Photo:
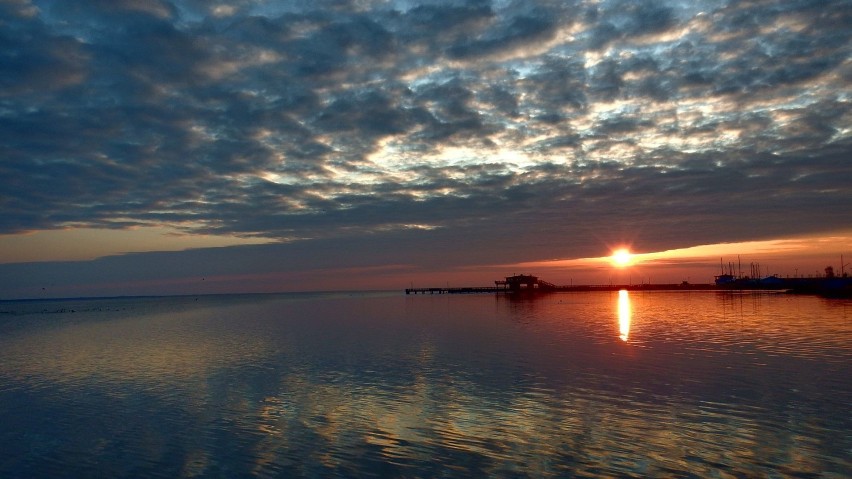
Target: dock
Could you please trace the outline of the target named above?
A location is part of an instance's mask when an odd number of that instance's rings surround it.
[[[827,297],[848,298],[852,297],[852,279],[845,274],[835,277],[828,267],[826,277],[810,278],[786,278],[770,277],[762,279],[736,278],[730,275],[717,276],[714,284],[692,284],[687,282],[668,284],[618,284],[596,285],[577,285],[559,286],[540,279],[532,275],[515,275],[494,282],[494,286],[406,288],[405,294],[466,294],[489,293],[524,294],[540,294],[558,292],[627,291],[687,291],[708,290],[731,291],[749,291],[753,290],[782,291],[800,294],[813,294]]]
[[[505,291],[496,287],[484,286],[486,287],[441,287],[419,288],[405,288],[405,294],[463,294],[486,293],[496,293]]]
[[[618,291],[620,290],[639,291],[666,290],[712,290],[718,288],[713,284],[692,284],[685,282],[677,284],[618,284],[596,285],[571,285],[559,286],[540,279],[532,275],[516,275],[507,277],[503,280],[496,280],[494,286],[464,287],[450,287],[406,288],[404,293],[409,294],[465,294],[488,293],[513,293],[518,294],[562,292]]]

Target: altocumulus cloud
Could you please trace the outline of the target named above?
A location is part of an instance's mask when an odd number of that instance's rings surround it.
[[[440,229],[440,242],[484,246],[469,239],[511,237],[532,246],[540,258],[592,254],[606,235],[630,236],[639,248],[654,249],[849,227],[852,204],[852,115],[850,105],[852,9],[847,1],[734,2],[522,1],[398,1],[232,2],[108,0],[72,2],[1,0],[0,17],[0,234],[71,227],[119,228],[166,224],[190,233],[221,234],[332,244],[335,238],[397,235],[425,249]]]

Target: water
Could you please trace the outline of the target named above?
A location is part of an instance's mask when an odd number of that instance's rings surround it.
[[[56,301],[0,302],[0,477],[623,477],[852,477],[852,346],[852,301],[775,294],[669,293],[562,293],[526,301],[491,295],[407,296],[397,293],[309,294]]]

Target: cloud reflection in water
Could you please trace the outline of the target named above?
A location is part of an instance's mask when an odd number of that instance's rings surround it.
[[[111,477],[285,477],[436,477],[440,476],[509,477],[727,475],[747,476],[841,474],[846,470],[849,392],[850,331],[846,307],[811,297],[720,295],[709,293],[622,293],[564,294],[530,300],[475,295],[452,297],[346,297],[268,296],[199,305],[188,299],[171,299],[156,307],[142,299],[131,305],[138,314],[3,315],[0,323],[0,379],[0,446],[10,461],[0,463],[0,477],[98,476],[107,471]],[[634,314],[637,322],[630,348],[624,348]],[[613,308],[618,314],[619,336],[613,334]]]

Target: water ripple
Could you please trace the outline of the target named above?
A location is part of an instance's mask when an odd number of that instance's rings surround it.
[[[401,298],[397,296],[284,296],[190,299],[146,299],[61,305],[16,305],[23,312],[0,316],[0,477],[410,477],[849,477],[851,443],[850,306],[817,298],[758,295],[631,293],[629,332],[619,314],[617,294],[560,294],[537,301],[515,301],[493,296]]]

